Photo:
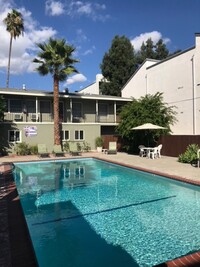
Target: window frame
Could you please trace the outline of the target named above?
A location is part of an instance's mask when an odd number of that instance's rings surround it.
[[[15,113],[19,114],[22,113],[23,107],[23,100],[21,99],[11,99],[13,98],[9,99],[8,108],[8,112],[11,113]],[[19,110],[13,110],[13,106],[14,108],[15,109],[15,107],[16,109],[16,105],[11,105],[11,102],[17,102],[22,104],[18,106],[17,105],[17,109],[19,107],[20,109]]]
[[[85,139],[85,134],[84,130],[75,130],[74,133],[74,140],[77,141],[84,141]],[[78,134],[78,138],[76,138],[76,132]],[[81,133],[82,131],[82,139],[80,138],[81,136],[80,132]]]
[[[42,114],[51,114],[52,112],[52,104],[50,100],[40,100],[39,103],[39,112]],[[41,106],[42,102],[50,103],[49,104],[49,112],[45,112],[47,111],[43,112],[45,111],[41,111],[42,104]]]
[[[78,118],[79,119],[83,117],[83,106],[82,102],[73,102],[72,105],[72,114],[73,118]],[[75,111],[74,109],[74,105],[80,105],[80,111],[79,109],[77,113],[77,108]]]
[[[62,130],[62,141],[69,141],[70,139],[70,130]],[[68,132],[68,139],[66,139],[66,132]]]
[[[22,141],[22,139],[21,130],[8,130],[8,142],[11,143],[21,143]],[[13,132],[14,133],[13,137],[14,135],[14,140],[12,141],[10,137],[11,137],[11,134],[9,133]],[[16,133],[19,133],[19,140],[15,140],[18,139],[16,137]]]
[[[108,119],[109,115],[109,104],[107,103],[99,103],[98,109],[98,113],[99,117],[107,117]],[[103,106],[106,107],[106,113],[102,112],[101,107],[100,109],[100,105],[102,108]]]

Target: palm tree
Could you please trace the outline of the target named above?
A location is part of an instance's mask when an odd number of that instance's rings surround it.
[[[61,145],[60,135],[59,118],[59,82],[65,81],[68,75],[74,72],[79,72],[74,68],[73,64],[80,61],[72,58],[72,54],[75,50],[74,46],[67,45],[65,39],[54,39],[50,38],[48,43],[38,43],[37,46],[42,50],[38,54],[38,58],[34,58],[33,62],[41,64],[36,69],[40,75],[44,76],[50,73],[53,79],[54,97],[54,145]]]
[[[6,24],[6,29],[10,34],[10,40],[9,53],[8,64],[7,73],[6,88],[10,87],[9,86],[10,67],[11,54],[12,46],[13,37],[15,40],[17,36],[18,37],[22,34],[23,36],[24,29],[24,25],[22,15],[21,13],[13,9],[11,13],[8,13],[6,18],[2,21]]]

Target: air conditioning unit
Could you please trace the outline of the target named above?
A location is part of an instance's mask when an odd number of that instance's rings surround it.
[[[15,114],[14,119],[17,120],[21,120],[22,117],[21,114]]]

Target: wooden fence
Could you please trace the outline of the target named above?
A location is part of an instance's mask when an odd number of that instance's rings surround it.
[[[165,136],[161,136],[159,139],[159,144],[163,144],[162,150],[162,154],[168,156],[177,157],[181,154],[185,152],[188,145],[193,144],[198,144],[200,148],[200,135],[167,135]]]
[[[161,153],[162,155],[174,157],[178,157],[178,156],[186,151],[188,145],[193,144],[198,144],[200,148],[200,135],[167,135],[165,136],[161,136],[158,141],[158,144],[162,144],[163,145]],[[122,145],[122,141],[120,137],[116,135],[103,135],[104,143],[104,148],[108,148],[108,145],[110,141],[116,141],[117,143],[118,152],[119,151],[121,151]]]

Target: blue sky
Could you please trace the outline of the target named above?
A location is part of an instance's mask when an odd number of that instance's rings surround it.
[[[47,42],[50,37],[55,38],[64,38],[66,42],[74,46],[76,50],[74,57],[81,61],[75,65],[80,74],[73,74],[64,82],[60,84],[60,91],[66,88],[71,92],[81,89],[94,82],[97,74],[101,72],[100,67],[104,54],[109,50],[112,40],[115,35],[125,35],[131,42],[136,50],[140,48],[142,41],[146,41],[150,36],[155,43],[162,37],[170,52],[172,52],[178,49],[184,50],[195,45],[194,34],[200,32],[200,0],[105,0],[90,0],[88,1],[64,0],[0,0],[0,87],[4,88],[6,84],[6,75],[8,60],[8,52],[10,36],[5,26],[2,21],[13,8],[22,13],[24,19],[25,31],[24,35],[13,41],[9,88],[21,88],[24,83],[27,89],[47,90],[52,92],[53,88],[52,76],[43,77],[34,71],[35,67],[31,60],[37,55],[37,47],[35,44],[39,42]]]

